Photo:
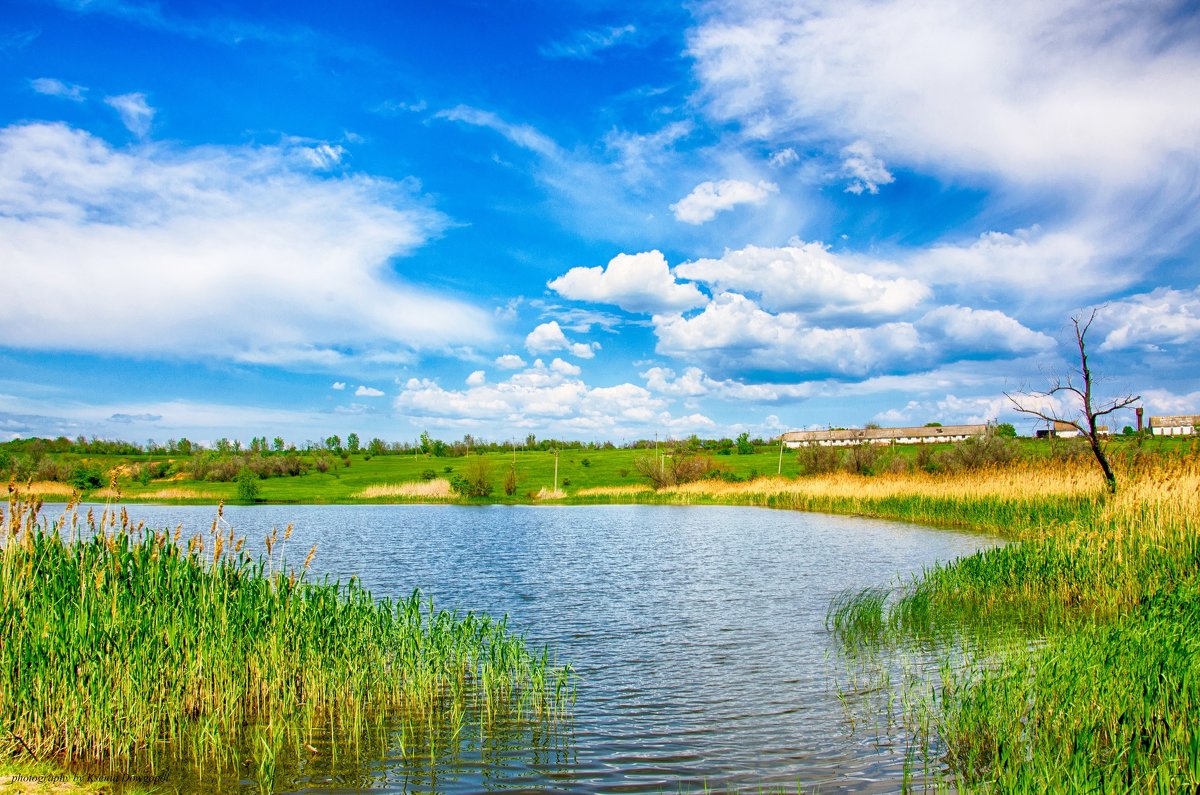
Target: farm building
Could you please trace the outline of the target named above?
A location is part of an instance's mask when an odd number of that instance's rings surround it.
[[[1200,424],[1200,415],[1174,415],[1170,416],[1150,416],[1149,421],[1149,426],[1153,435],[1186,435],[1196,433],[1196,429]]]
[[[1036,430],[1035,434],[1036,438],[1073,438],[1082,436],[1082,433],[1073,425],[1067,422],[1059,421],[1055,421],[1046,428]],[[1110,432],[1108,426],[1104,425],[1097,425],[1097,432],[1099,436],[1108,436]]]
[[[963,441],[969,438],[985,435],[989,427],[985,424],[921,427],[844,429],[836,429],[813,431],[795,431],[784,433],[782,438],[785,445],[792,448],[808,445],[831,446],[849,446],[863,443],[880,444],[902,444],[952,442]]]

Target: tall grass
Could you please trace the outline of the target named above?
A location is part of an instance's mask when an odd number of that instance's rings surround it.
[[[1200,571],[1200,457],[1192,456],[1122,461],[1117,495],[1106,496],[1100,475],[1091,475],[1093,494],[1074,487],[1074,476],[1053,462],[1023,467],[1010,495],[986,493],[1002,474],[943,477],[942,494],[863,495],[866,511],[908,519],[941,504],[956,521],[1002,529],[1014,542],[932,569],[898,592],[874,590],[845,596],[831,607],[830,624],[851,647],[888,647],[901,654],[906,643],[937,644],[944,661],[940,687],[909,710],[909,721],[923,737],[924,763],[945,771],[960,789],[1011,792],[1039,791],[1158,792],[1194,791],[1200,784]]]
[[[496,720],[527,720],[552,725],[572,701],[570,669],[555,665],[546,651],[535,653],[499,619],[439,610],[415,592],[408,599],[377,600],[357,582],[310,582],[307,572],[316,547],[300,565],[286,562],[281,549],[291,530],[266,538],[267,555],[252,560],[240,540],[217,519],[210,534],[182,541],[179,530],[154,532],[132,524],[126,511],[81,515],[71,508],[53,521],[13,493],[0,520],[0,754],[121,770],[144,769],[182,761],[199,769],[228,767],[250,750],[258,764],[259,784],[269,790],[276,760],[329,730],[352,738],[386,715],[410,726],[455,725],[472,709],[483,724]]]

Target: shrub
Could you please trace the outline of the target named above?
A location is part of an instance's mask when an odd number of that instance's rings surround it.
[[[479,456],[473,456],[464,467],[462,475],[455,476],[450,479],[452,488],[460,494],[467,497],[487,497],[491,495],[493,490],[493,485],[490,479],[490,462]]]
[[[512,497],[516,492],[518,484],[515,466],[511,466],[506,474],[506,475],[503,487],[506,495]]]
[[[981,437],[973,437],[955,444],[941,455],[946,468],[954,470],[972,469],[1009,463],[1016,455],[1016,442],[1009,438],[1004,438],[994,432]]]
[[[590,467],[591,463],[589,459],[584,457],[581,461],[581,465],[584,467]]]
[[[427,481],[435,479],[437,476],[437,472],[432,469],[426,469],[422,471],[421,476],[422,479]]]
[[[237,498],[239,502],[253,503],[259,498],[259,477],[253,471],[248,468],[243,468],[236,477],[237,489]]]
[[[99,468],[80,465],[75,468],[72,474],[70,481],[71,485],[82,491],[92,490],[100,488],[103,484],[103,476]]]
[[[825,474],[835,470],[841,465],[841,453],[833,447],[814,444],[804,444],[797,451],[796,461],[802,474],[809,475]]]
[[[864,475],[872,474],[875,466],[881,456],[880,448],[873,444],[864,442],[850,446],[847,450],[844,465],[847,471],[857,474]]]
[[[656,489],[692,482],[704,478],[713,470],[718,468],[715,462],[710,456],[693,454],[683,450],[677,450],[672,454],[664,456],[642,456],[634,460],[638,472],[650,479],[652,485]]]

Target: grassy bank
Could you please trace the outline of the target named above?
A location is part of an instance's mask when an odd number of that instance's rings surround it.
[[[39,516],[37,506],[11,498],[1,521],[0,577],[0,755],[17,762],[51,761],[66,768],[146,773],[181,764],[211,776],[253,777],[268,791],[282,760],[310,760],[318,735],[352,745],[384,721],[403,737],[455,731],[468,714],[482,724],[528,720],[551,724],[570,702],[569,673],[487,616],[439,611],[416,594],[398,601],[376,600],[353,579],[349,583],[309,582],[304,550],[293,559],[283,556],[290,529],[267,539],[268,556],[252,561],[242,550],[244,543],[216,519],[210,535],[185,539],[132,525],[127,515],[67,512],[55,522]]]
[[[483,499],[462,497],[450,484],[482,463],[493,491],[483,502],[532,503],[560,493],[568,501],[632,500],[636,491],[645,491],[650,481],[638,471],[638,460],[654,457],[654,449],[563,449],[557,457],[551,451],[521,450],[452,457],[421,454],[351,455],[336,457],[323,452],[270,455],[273,462],[286,459],[297,474],[253,479],[253,501],[273,503],[467,502]],[[75,496],[93,502],[112,500],[206,504],[240,501],[238,480],[194,479],[202,471],[215,478],[217,472],[238,473],[237,456],[227,456],[198,469],[191,459],[147,455],[47,453],[32,475],[12,479],[16,487],[29,496],[65,501]],[[749,454],[709,455],[717,483],[742,482],[773,476],[810,479],[812,473],[795,451],[760,445]],[[946,444],[898,445],[880,449],[871,470],[879,481],[889,481],[911,472],[922,473],[963,447]],[[1014,460],[1031,464],[1087,462],[1090,455],[1078,440],[1012,440]],[[1186,453],[1190,440],[1179,438],[1133,439],[1118,436],[1111,444],[1114,457],[1133,460],[1177,456]],[[507,495],[504,486],[511,471],[514,493]],[[91,472],[93,485],[71,473]],[[58,480],[48,480],[36,473],[57,474]]]
[[[1200,783],[1200,550],[1200,460],[1193,456],[1147,462],[1118,472],[1123,487],[1115,497],[1105,497],[1098,474],[1024,467],[1007,496],[989,492],[1011,475],[998,472],[942,483],[938,495],[923,493],[917,483],[905,497],[866,495],[852,499],[867,513],[917,519],[929,512],[1004,531],[1015,542],[932,570],[897,594],[872,590],[840,602],[830,622],[847,643],[903,654],[907,643],[941,641],[945,656],[941,688],[909,705],[907,720],[918,737],[922,765],[944,770],[962,789],[1007,792],[1174,792],[1194,790]]]

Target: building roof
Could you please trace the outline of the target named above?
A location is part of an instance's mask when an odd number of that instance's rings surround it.
[[[804,442],[837,441],[868,441],[889,440],[901,438],[913,438],[969,436],[984,435],[987,431],[988,426],[983,424],[928,427],[837,429],[810,431],[792,431],[783,434],[783,441]]]
[[[1200,415],[1163,415],[1149,417],[1149,425],[1152,427],[1192,427],[1200,425]]]

